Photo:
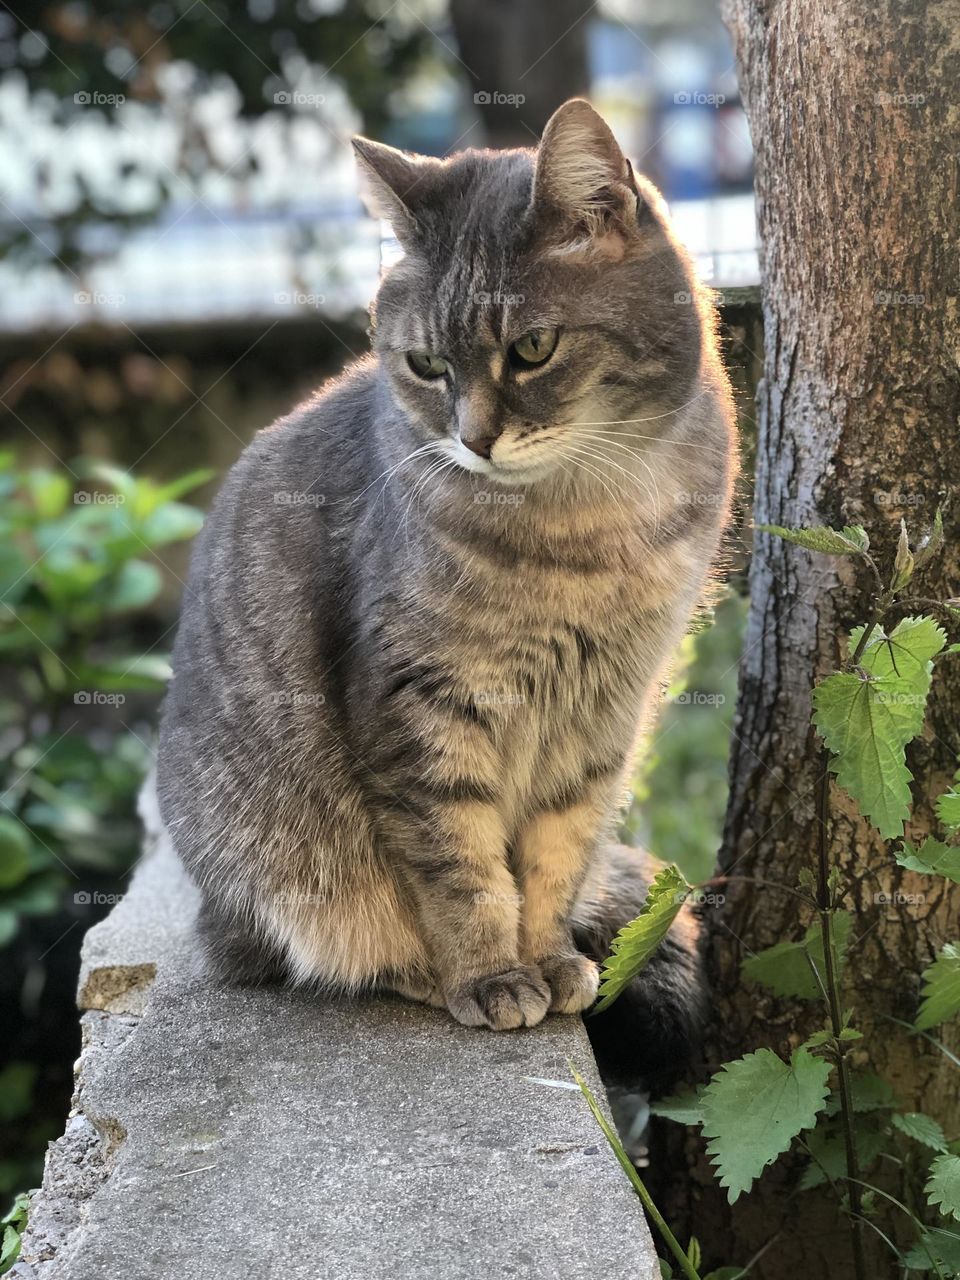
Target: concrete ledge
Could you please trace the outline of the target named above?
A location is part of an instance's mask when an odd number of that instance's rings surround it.
[[[203,972],[191,934],[197,896],[164,837],[154,830],[128,895],[85,940],[80,987],[84,1039],[73,1109],[64,1136],[49,1148],[43,1187],[34,1198],[21,1261],[12,1273],[21,1280],[175,1280],[186,1276],[219,1280],[356,1280],[387,1276],[410,1280],[634,1278],[656,1280],[660,1271],[639,1204],[577,1093],[528,1082],[526,1077],[566,1080],[569,1059],[601,1090],[581,1020],[553,1017],[532,1031],[497,1035],[461,1028],[436,1010],[384,999],[340,1003],[301,993],[218,988]]]

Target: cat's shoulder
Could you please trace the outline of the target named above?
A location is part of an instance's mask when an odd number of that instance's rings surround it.
[[[379,363],[375,357],[369,355],[357,359],[340,375],[327,381],[290,411],[256,433],[246,451],[264,457],[294,448],[301,442],[316,445],[319,437],[350,438],[368,425],[376,409],[380,397],[378,383]]]

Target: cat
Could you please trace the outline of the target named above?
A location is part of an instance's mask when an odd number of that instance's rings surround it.
[[[200,928],[214,968],[237,981],[280,979],[329,991],[388,990],[447,1010],[463,1025],[504,1030],[537,1024],[548,1012],[576,1014],[595,1002],[600,958],[614,932],[640,910],[651,873],[643,855],[609,842],[638,736],[661,692],[665,666],[704,596],[728,514],[735,465],[734,408],[719,354],[714,307],[673,234],[660,193],[633,170],[601,116],[577,98],[555,111],[536,150],[469,151],[441,160],[407,154],[363,138],[353,140],[369,204],[391,222],[404,254],[382,279],[371,315],[372,352],[282,420],[258,434],[229,473],[195,547],[160,731],[158,786],[162,815],[181,857],[203,892]],[[682,919],[634,999],[650,1035],[685,1037],[700,999],[695,921]]]

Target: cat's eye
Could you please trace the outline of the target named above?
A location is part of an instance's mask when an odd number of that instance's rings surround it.
[[[423,379],[436,379],[445,375],[449,370],[449,365],[445,360],[429,352],[421,350],[409,350],[407,354],[407,362],[412,371]]]
[[[530,331],[511,344],[509,351],[510,362],[516,368],[540,365],[546,362],[555,350],[558,342],[559,332],[558,328],[543,328]]]

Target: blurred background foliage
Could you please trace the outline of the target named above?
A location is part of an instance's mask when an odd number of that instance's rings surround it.
[[[0,752],[0,1200],[39,1182],[45,1141],[62,1131],[80,1041],[74,999],[82,934],[111,907],[140,851],[135,797],[148,761],[190,542],[220,478],[253,434],[366,349],[366,311],[388,242],[360,208],[347,138],[354,130],[433,155],[470,145],[532,145],[554,107],[577,92],[591,97],[641,168],[663,187],[701,274],[723,289],[722,336],[740,402],[747,469],[753,440],[752,403],[762,345],[757,302],[750,150],[728,39],[710,0],[241,0],[41,0],[28,11],[0,10]],[[640,768],[624,832],[698,881],[710,874],[724,808],[726,759],[742,625],[742,553],[731,551],[734,589],[718,602],[712,621],[688,639]],[[1,1225],[0,1272],[11,1263],[20,1207]]]
[[[626,842],[642,845],[664,861],[675,862],[690,883],[698,884],[713,875],[727,800],[727,760],[737,692],[737,672],[746,618],[747,597],[730,588],[699,627],[683,640],[664,701],[637,770],[632,800],[622,827]]]
[[[37,1180],[43,1140],[59,1132],[69,1064],[63,1049],[75,1043],[75,1029],[47,987],[58,972],[46,962],[74,954],[83,932],[114,900],[138,852],[136,797],[150,759],[151,716],[170,669],[155,623],[139,626],[164,588],[157,550],[190,538],[202,526],[202,512],[180,500],[212,476],[203,470],[162,485],[102,463],[75,462],[69,470],[46,467],[18,468],[13,450],[0,451],[0,956],[0,989],[5,1009],[19,1005],[20,1017],[10,1018],[6,1062],[0,1071],[0,1194]]]

